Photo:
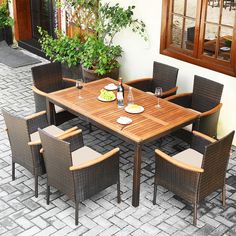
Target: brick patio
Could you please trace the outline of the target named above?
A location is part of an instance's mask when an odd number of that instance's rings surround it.
[[[94,127],[92,133],[88,133],[88,126],[86,122],[79,119],[75,119],[62,125],[64,129],[77,125],[83,129],[85,145],[89,146],[100,152],[104,152],[118,146],[121,148],[120,166],[122,199],[121,205],[116,203],[116,187],[112,186],[99,194],[80,204],[79,213],[79,227],[74,226],[74,203],[54,189],[52,189],[51,201],[50,205],[46,205],[45,192],[46,180],[45,176],[39,178],[39,198],[34,198],[34,181],[30,173],[20,166],[16,164],[16,180],[11,182],[11,153],[7,136],[4,130],[5,125],[0,112],[0,235],[84,235],[100,235],[104,236],[115,235],[174,235],[178,236],[185,235],[236,235],[236,152],[234,148],[227,173],[227,206],[223,209],[220,199],[220,192],[215,192],[202,203],[198,210],[198,220],[197,227],[192,226],[192,208],[172,193],[161,187],[158,188],[157,199],[157,205],[153,206],[152,201],[153,194],[154,156],[154,149],[160,147],[160,142],[156,141],[144,146],[142,152],[141,193],[139,207],[135,208],[131,205],[132,186],[133,146],[126,143],[110,134]],[[32,82],[30,66],[13,69],[0,64],[0,107],[22,116],[34,113],[34,100],[31,88]],[[176,153],[179,145],[186,145],[178,139],[168,135],[162,143],[161,149],[171,154]],[[44,63],[48,61],[40,59]]]

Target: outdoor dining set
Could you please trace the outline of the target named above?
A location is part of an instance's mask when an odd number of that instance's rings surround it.
[[[110,78],[105,78],[86,83],[79,90],[76,86],[76,80],[62,77],[61,63],[51,63],[32,67],[33,87],[36,113],[22,118],[14,115],[5,110],[2,110],[12,151],[12,179],[15,180],[15,163],[24,167],[32,173],[35,179],[35,197],[38,197],[38,177],[45,174],[47,178],[46,189],[46,202],[50,204],[50,187],[54,187],[66,195],[75,202],[75,224],[78,225],[79,219],[79,202],[89,198],[112,185],[117,184],[117,202],[121,203],[121,195],[119,165],[120,150],[118,146],[105,153],[100,153],[85,145],[82,130],[76,126],[63,131],[58,125],[77,117],[87,121],[89,131],[95,126],[112,134],[130,144],[134,144],[132,204],[135,208],[139,206],[140,193],[142,189],[140,185],[142,156],[142,145],[163,138],[168,134],[177,135],[188,143],[188,148],[172,156],[168,155],[160,149],[152,150],[155,157],[155,172],[153,178],[154,187],[153,194],[153,204],[156,204],[157,192],[157,186],[160,185],[171,191],[189,203],[193,205],[193,225],[197,224],[197,205],[214,191],[221,190],[223,207],[226,203],[225,177],[233,139],[234,131],[219,139],[217,135],[217,127],[221,106],[221,98],[223,90],[223,85],[214,81],[195,75],[192,93],[177,94],[177,79],[179,69],[159,62],[153,62],[153,77],[135,80],[124,83],[124,108],[118,108],[116,99],[105,101],[98,98],[101,90],[108,89],[107,85],[112,84],[116,90],[118,82]],[[132,87],[134,102],[132,108],[126,106],[129,87]],[[162,89],[161,99],[155,97],[155,90],[158,87]],[[121,116],[130,119],[127,123],[120,122]],[[117,91],[111,89],[115,96]],[[155,106],[159,99],[159,107]]]

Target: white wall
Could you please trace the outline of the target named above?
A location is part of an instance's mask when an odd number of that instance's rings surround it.
[[[205,77],[218,82],[224,84],[223,96],[222,97],[223,106],[221,111],[218,129],[219,138],[232,130],[236,130],[236,78],[197,66],[159,54],[160,38],[161,20],[162,0],[131,0],[127,1],[121,0],[111,0],[112,3],[119,2],[122,6],[132,5],[136,5],[136,16],[144,21],[146,24],[149,37],[149,42],[145,42],[137,35],[128,30],[123,31],[116,37],[115,42],[121,44],[124,50],[124,54],[121,60],[121,76],[126,80],[130,80],[147,76],[151,76],[152,72],[152,64],[154,60],[162,62],[179,68],[179,72],[177,84],[179,87],[178,93],[185,92],[192,92],[193,80],[195,74]],[[234,140],[234,145],[236,145],[236,136]]]

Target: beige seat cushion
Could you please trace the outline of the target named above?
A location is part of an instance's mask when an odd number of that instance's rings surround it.
[[[55,112],[58,113],[64,111],[64,109],[56,105],[55,106]]]
[[[73,152],[72,153],[72,161],[74,166],[78,166],[84,163],[95,159],[102,155],[101,154],[86,146],[83,147],[78,149]]]
[[[57,127],[53,125],[52,125],[50,126],[49,126],[43,129],[43,130],[47,132],[53,136],[56,136],[62,134],[64,131]],[[30,135],[31,141],[36,141],[40,140],[40,137],[38,132],[39,131],[35,132]]]
[[[194,125],[191,124],[189,125],[188,125],[184,127],[182,128],[187,131],[192,132],[192,126]]]
[[[201,168],[203,156],[202,154],[198,152],[193,149],[189,148],[173,156],[173,158],[177,160],[187,164],[193,166]]]

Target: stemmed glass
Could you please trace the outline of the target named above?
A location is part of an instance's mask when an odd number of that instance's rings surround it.
[[[84,81],[78,80],[76,82],[76,88],[79,89],[79,94],[78,99],[82,99],[83,98],[80,94],[80,91],[83,87],[83,82]]]
[[[161,108],[160,104],[160,100],[159,102],[161,95],[162,97],[162,88],[160,87],[156,87],[155,90],[155,95],[158,99],[158,102],[156,106],[155,107],[159,109],[160,108]]]

